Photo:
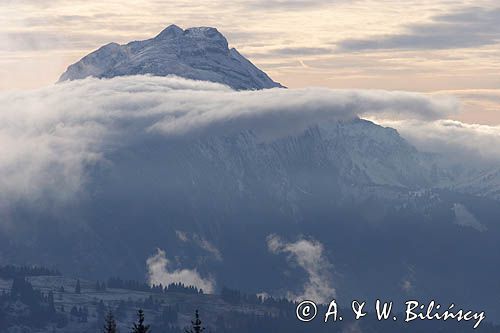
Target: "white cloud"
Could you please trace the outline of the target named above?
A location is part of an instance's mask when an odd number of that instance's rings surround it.
[[[197,246],[201,249],[209,253],[215,260],[222,261],[222,255],[217,247],[204,237],[197,234],[190,234],[184,231],[176,230],[175,233],[177,237],[181,242],[186,243],[191,243]]]
[[[195,233],[191,235],[189,233],[177,230],[175,232],[178,239],[185,243],[191,243],[197,246],[208,253],[213,256],[213,258],[219,261],[222,261],[222,255],[218,248],[212,243],[202,236]]]
[[[455,216],[455,221],[458,225],[466,227],[470,227],[480,232],[484,232],[489,229],[479,221],[463,204],[455,203],[453,209]]]
[[[302,300],[306,299],[318,302],[325,303],[329,302],[336,294],[335,288],[332,285],[332,278],[330,270],[332,266],[324,254],[324,250],[323,246],[320,242],[313,240],[301,239],[295,242],[291,243],[284,242],[281,238],[275,235],[270,235],[267,239],[267,244],[270,251],[275,254],[282,253],[288,254],[288,260],[293,263],[298,265],[306,271],[308,278],[303,287],[302,291],[298,293],[289,292],[288,297],[294,300]]]
[[[310,125],[368,114],[391,118],[420,119],[422,124],[432,124],[421,120],[428,119],[439,119],[441,115],[456,112],[456,100],[439,97],[432,97],[415,93],[379,91],[314,89],[280,89],[237,92],[219,84],[168,77],[134,76],[101,80],[92,78],[55,85],[32,91],[0,93],[0,156],[0,201],[53,199],[70,200],[83,188],[87,180],[87,167],[100,163],[105,163],[109,152],[133,144],[139,144],[147,138],[160,135],[168,139],[174,137],[191,139],[205,135],[225,135],[244,130],[252,130],[264,140],[275,137],[297,134]],[[443,131],[441,141],[459,141]],[[470,147],[475,142],[463,142]]]
[[[206,293],[213,293],[215,288],[215,281],[211,278],[203,278],[196,269],[171,269],[169,266],[170,263],[166,256],[165,252],[161,249],[157,249],[157,253],[149,258],[147,259],[148,273],[149,274],[148,278],[150,285],[157,284],[155,285],[161,284],[166,286],[172,283],[182,283],[187,286],[195,286],[202,289]]]
[[[400,287],[403,292],[410,295],[416,290],[416,280],[415,267],[412,265],[407,265],[407,272],[403,278],[400,284]]]
[[[188,240],[188,238],[187,233],[186,233],[182,231],[176,230],[175,232],[178,239],[183,242],[187,242]]]
[[[413,290],[414,288],[412,281],[408,280],[410,279],[406,279],[402,281],[401,285],[401,289],[405,292],[407,293]]]
[[[397,91],[393,92],[377,90],[334,90],[322,88],[291,89],[272,89],[260,91],[224,92],[210,94],[200,93],[190,95],[191,99],[186,99],[184,103],[170,107],[171,111],[167,116],[150,127],[150,130],[168,135],[223,133],[251,129],[264,136],[287,135],[295,133],[312,124],[329,120],[349,119],[364,114],[390,115],[397,118],[437,119],[444,114],[455,113],[458,103],[453,99],[442,97],[429,97],[422,94]]]
[[[222,261],[222,255],[216,246],[212,243],[203,237],[196,234],[194,234],[193,237],[194,242],[202,249],[204,250],[213,256],[216,260],[221,261]]]
[[[437,153],[446,155],[451,161],[463,163],[477,163],[492,162],[497,163],[500,159],[500,151],[498,148],[500,144],[500,126],[494,126],[464,123],[452,120],[447,120],[425,121],[412,119],[404,120],[391,120],[372,118],[377,123],[397,129],[402,136],[422,151]]]

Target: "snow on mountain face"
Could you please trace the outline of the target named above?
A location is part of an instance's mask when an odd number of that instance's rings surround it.
[[[495,168],[485,171],[479,172],[472,177],[470,177],[464,181],[459,182],[453,186],[457,190],[467,193],[483,196],[494,199],[500,200],[500,168]]]
[[[145,178],[162,179],[161,184],[148,186],[149,191],[158,186],[158,197],[175,197],[177,201],[185,193],[182,202],[189,202],[192,207],[210,207],[208,211],[230,210],[237,214],[251,206],[258,210],[270,202],[285,212],[290,212],[312,198],[319,200],[332,199],[363,201],[369,195],[385,197],[390,200],[396,199],[395,195],[428,186],[434,182],[429,168],[423,162],[424,156],[405,141],[393,130],[381,127],[368,121],[358,119],[352,121],[325,123],[313,126],[298,134],[268,141],[261,138],[254,131],[245,131],[229,136],[211,136],[196,140],[181,140],[170,143],[151,141],[147,146],[162,147],[161,151],[143,152],[142,144],[132,148],[139,161],[155,160],[155,166],[142,172]],[[119,179],[132,179],[135,168],[127,169],[126,165],[136,165],[129,158],[129,154],[118,153],[111,158],[114,164],[113,175]],[[135,187],[132,182],[107,186],[111,188],[120,187],[119,193],[140,193],[143,180]],[[105,178],[95,182],[101,184],[107,182]],[[373,193],[369,194],[366,189],[373,189]],[[291,218],[296,218],[293,212]]]
[[[172,74],[191,79],[222,83],[238,90],[249,90],[282,87],[279,83],[275,82],[234,49],[229,49],[226,38],[215,28],[205,27],[191,28],[184,30],[172,24],[154,38],[142,41],[134,41],[124,45],[113,43],[108,44],[89,54],[76,63],[69,66],[65,73],[61,75],[59,82],[80,79],[90,76],[101,78],[108,78],[127,75],[148,74],[159,76],[164,76]]]

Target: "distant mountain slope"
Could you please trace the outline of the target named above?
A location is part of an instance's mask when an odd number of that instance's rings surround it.
[[[490,198],[500,200],[500,168],[494,168],[490,169],[485,170],[487,171],[478,172],[464,181],[460,181],[453,187],[460,191]]]
[[[184,30],[172,24],[154,38],[142,41],[134,41],[124,45],[113,43],[108,44],[91,53],[69,67],[61,76],[59,81],[82,79],[89,76],[101,78],[108,78],[118,76],[142,74],[151,74],[157,76],[164,76],[172,74],[191,79],[222,83],[238,90],[249,90],[282,87],[280,83],[275,82],[265,73],[259,69],[243,56],[234,48],[229,49],[227,40],[217,29],[208,27],[197,27]]]
[[[145,324],[151,325],[151,333],[179,333],[188,331],[196,310],[206,331],[222,333],[286,332],[307,333],[314,327],[314,332],[325,333],[361,332],[365,333],[424,332],[461,333],[472,332],[472,322],[450,320],[446,321],[414,321],[407,323],[403,320],[377,320],[374,312],[367,301],[367,316],[361,320],[355,319],[347,301],[339,301],[339,313],[343,314],[343,321],[325,323],[318,317],[309,323],[305,324],[294,317],[296,304],[282,299],[268,298],[261,298],[256,295],[243,293],[238,290],[225,288],[218,294],[196,294],[179,291],[170,291],[162,292],[158,286],[150,290],[111,288],[96,288],[96,282],[62,276],[39,276],[27,278],[21,289],[19,282],[14,289],[12,279],[6,280],[0,278],[0,332],[53,333],[88,333],[103,332],[104,318],[107,312],[112,311],[119,333],[131,332],[131,326],[137,319],[137,309],[144,309]],[[477,331],[484,333],[498,332],[500,327],[496,325],[487,317]],[[394,315],[399,318],[404,318],[404,306],[394,305]],[[327,313],[326,305],[318,305],[318,314]],[[78,280],[82,286],[79,294],[74,291]],[[11,291],[18,296],[11,297]]]

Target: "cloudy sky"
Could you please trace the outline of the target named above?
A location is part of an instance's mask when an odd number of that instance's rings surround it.
[[[500,125],[500,6],[496,0],[464,0],[460,1],[438,0],[302,0],[167,1],[157,0],[132,1],[58,0],[1,0],[0,15],[0,90],[34,88],[48,85],[56,81],[67,66],[103,44],[113,41],[121,43],[152,37],[168,25],[174,23],[184,28],[195,26],[216,26],[228,39],[230,44],[281,83],[289,87],[321,86],[339,88],[405,90],[458,96],[462,102],[462,112],[452,118],[471,123]]]

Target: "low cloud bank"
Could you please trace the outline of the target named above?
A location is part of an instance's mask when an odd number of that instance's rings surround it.
[[[438,119],[444,114],[454,113],[457,108],[456,100],[442,97],[432,98],[418,93],[380,91],[344,90],[333,90],[321,88],[307,88],[290,90],[276,89],[257,91],[229,92],[207,94],[203,93],[186,96],[182,104],[168,105],[169,111],[167,115],[148,128],[151,131],[169,135],[190,135],[227,134],[251,129],[262,136],[276,136],[293,134],[311,125],[330,120],[345,120],[366,114],[389,115],[393,118],[428,119]]]
[[[0,177],[0,202],[54,198],[68,201],[86,184],[88,167],[104,162],[109,152],[131,144],[136,144],[152,136],[191,139],[206,135],[225,135],[244,130],[252,130],[263,139],[295,134],[313,124],[368,115],[389,119],[405,119],[396,124],[409,138],[418,142],[429,133],[410,129],[413,120],[423,125],[457,111],[457,103],[454,99],[404,92],[349,90],[335,90],[315,88],[303,89],[279,89],[236,92],[223,85],[172,77],[131,76],[100,80],[93,78],[54,85],[38,90],[0,93]],[[462,142],[452,136],[457,131],[448,125],[440,134],[443,141]],[[488,137],[491,142],[498,142],[498,135],[494,134]],[[467,141],[462,143],[471,147],[475,143]]]
[[[300,301],[307,299],[317,302],[326,303],[336,295],[335,289],[332,285],[332,278],[330,270],[332,266],[324,254],[324,246],[319,242],[314,240],[300,239],[295,242],[286,242],[276,235],[270,235],[267,239],[268,248],[271,253],[278,254],[282,253],[287,254],[287,260],[292,263],[299,266],[307,272],[307,280],[303,286],[303,290],[299,293],[289,292],[287,296],[290,299]]]
[[[157,253],[149,258],[147,259],[148,273],[148,280],[151,285],[157,285],[162,284],[163,286],[167,286],[172,283],[182,283],[187,286],[194,286],[201,289],[206,293],[213,293],[215,289],[215,281],[211,278],[203,278],[196,269],[171,269],[169,260],[166,258],[166,254],[162,249],[157,249]]]
[[[441,154],[449,158],[450,162],[491,166],[500,162],[500,149],[498,149],[500,142],[500,126],[494,126],[464,123],[452,120],[445,120],[425,121],[412,119],[404,120],[395,120],[379,119],[375,118],[373,121],[379,124],[397,129],[400,134],[420,150],[423,151]]]

